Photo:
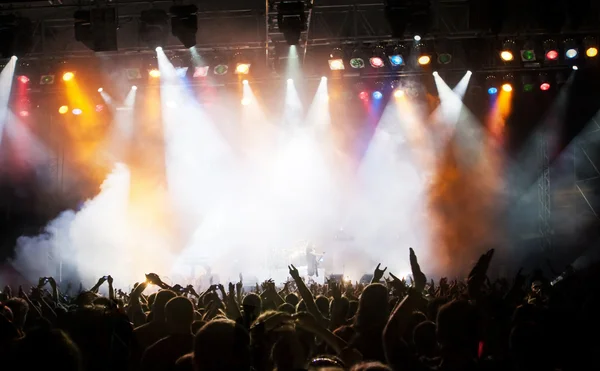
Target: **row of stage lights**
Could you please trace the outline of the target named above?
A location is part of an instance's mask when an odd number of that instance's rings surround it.
[[[368,59],[369,65],[375,69],[386,67],[386,63],[393,68],[404,67],[408,61],[407,48],[402,45],[396,45],[390,53],[386,53],[386,49],[382,46],[377,46],[372,50],[372,54]],[[515,61],[518,50],[522,63],[533,63],[538,61],[535,42],[525,42],[521,49],[517,49],[517,43],[513,40],[507,40],[503,44],[499,54],[501,61],[508,63]],[[429,66],[433,60],[433,55],[421,40],[421,36],[414,36],[415,42],[411,56],[416,63],[421,66]],[[544,57],[545,61],[550,63],[559,61],[561,53],[557,42],[550,39],[543,42]],[[580,57],[580,46],[572,39],[565,39],[562,48],[565,61],[574,61]],[[331,71],[340,71],[346,69],[343,51],[336,47],[330,54],[328,62]],[[598,44],[594,37],[589,36],[583,39],[583,46],[586,58],[596,58],[598,54]],[[355,49],[349,61],[349,66],[354,69],[363,69],[367,65],[362,51]],[[452,61],[454,56],[448,51],[436,52],[438,65],[449,65]]]

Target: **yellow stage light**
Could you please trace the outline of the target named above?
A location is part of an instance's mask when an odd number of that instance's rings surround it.
[[[394,97],[396,98],[400,98],[404,96],[404,92],[403,90],[397,89],[394,93]]]
[[[513,89],[511,84],[506,83],[502,85],[502,90],[506,92],[511,92],[512,90]]]
[[[587,57],[591,57],[589,58],[596,57],[598,54],[598,49],[595,47],[589,47],[586,51],[586,53]]]
[[[431,60],[430,56],[426,55],[423,55],[418,58],[418,63],[421,65],[428,65],[431,61]]]
[[[250,68],[250,64],[246,63],[238,63],[236,66],[235,73],[237,74],[241,74],[245,75],[249,73]]]
[[[149,76],[152,78],[159,78],[160,76],[160,71],[157,69],[151,69],[153,70],[149,70]]]
[[[65,81],[69,81],[73,79],[74,77],[74,73],[72,72],[67,72],[63,74],[63,80]]]
[[[65,114],[67,113],[69,109],[68,106],[62,105],[64,106],[61,106],[58,110],[59,113],[61,114]]]
[[[512,61],[514,58],[514,56],[512,52],[507,50],[505,50],[500,53],[500,56],[503,61]]]

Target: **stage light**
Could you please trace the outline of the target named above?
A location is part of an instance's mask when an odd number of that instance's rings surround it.
[[[82,110],[78,108],[76,108],[72,110],[73,115],[80,115],[82,114]]]
[[[228,65],[224,64],[220,64],[216,66],[215,66],[213,70],[213,74],[221,76],[227,74],[228,70]]]
[[[292,78],[288,78],[287,81],[288,84],[293,84],[293,82],[294,82]]]
[[[171,33],[188,49],[196,45],[196,34],[198,30],[198,26],[197,15],[198,9],[196,5],[191,4],[187,5],[172,5],[169,12],[171,16]]]
[[[370,65],[374,68],[381,68],[385,66],[385,64],[382,58],[378,57],[372,57],[369,59]]]
[[[578,70],[578,66],[575,65],[573,66],[572,67],[573,70]]]
[[[565,53],[566,58],[571,59],[573,59],[577,57],[578,55],[578,50],[574,48],[569,48],[571,49],[567,49]]]
[[[176,108],[177,106],[176,102],[172,101],[167,101],[166,104],[167,107],[172,108]]]
[[[451,63],[452,59],[452,55],[449,53],[442,53],[438,54],[438,63],[445,65]]]
[[[245,106],[249,105],[250,103],[250,99],[246,98],[244,98],[241,100],[241,104]]]
[[[383,94],[379,91],[375,91],[372,93],[372,97],[377,100],[381,99],[383,96]]]
[[[501,87],[504,92],[512,92],[514,83],[514,77],[512,74],[508,74],[503,77],[502,86],[503,87]]]
[[[496,77],[492,75],[490,75],[486,77],[485,83],[487,90],[488,94],[493,95],[497,93],[498,93],[498,87],[497,89],[498,83]]]
[[[420,39],[422,39],[420,35],[415,35],[414,37],[414,41],[418,42],[422,40]]]
[[[151,9],[144,10],[140,13],[138,34],[141,41],[149,47],[158,51],[161,46],[167,44],[169,33],[168,27],[169,17],[166,11],[162,9],[153,8]]]
[[[105,107],[101,104],[97,104],[95,107],[95,111],[98,112],[102,112],[104,108]]]
[[[532,62],[536,60],[536,55],[534,50],[532,49],[528,49],[526,50],[521,50],[520,52],[521,56],[521,60],[524,62]]]
[[[341,49],[339,48],[334,48],[330,54],[329,57],[328,62],[330,70],[335,71],[344,70],[345,68],[343,60],[344,55]]]
[[[418,63],[423,66],[426,65],[430,64],[431,60],[430,56],[426,55],[423,55],[418,58]]]
[[[593,58],[597,56],[598,54],[598,45],[596,37],[588,36],[583,39],[583,44],[586,51],[586,56],[589,58]]]
[[[398,89],[394,91],[394,97],[396,98],[400,98],[404,96],[404,91],[399,89]]]
[[[97,91],[100,93],[103,92],[103,88],[101,87],[99,88],[98,89]]]
[[[506,92],[511,92],[513,89],[511,84],[509,83],[504,83],[502,86],[502,90]]]
[[[155,48],[155,51],[158,52],[162,52],[163,51],[162,47],[159,46]]]
[[[299,42],[301,34],[306,28],[307,19],[305,9],[305,4],[303,0],[288,1],[282,1],[278,2],[277,13],[277,24],[279,29],[283,34],[288,45],[297,45]]]
[[[439,75],[437,71],[433,71],[432,75],[434,76],[438,76]]]
[[[559,56],[557,44],[553,39],[546,39],[543,44],[545,55],[546,62],[547,61],[555,61],[557,60]]]
[[[525,92],[532,92],[534,89],[534,85],[532,77],[530,75],[524,74],[526,75],[522,75],[521,79],[524,93]]]
[[[368,100],[369,95],[368,94],[366,91],[363,91],[359,92],[359,98],[362,100]]]
[[[400,66],[404,64],[404,61],[401,55],[396,55],[398,54],[389,56],[390,64],[393,66]]]
[[[356,58],[351,58],[350,61],[350,66],[355,69],[361,69],[365,67],[365,63],[363,59],[358,57]]]
[[[59,107],[58,112],[61,114],[65,114],[67,113],[69,109],[68,106],[67,106],[64,105]]]
[[[30,80],[27,76],[23,75],[18,76],[17,80],[23,84],[25,84],[29,82]]]
[[[541,91],[548,91],[551,87],[551,85],[547,74],[543,73],[540,73],[539,76],[539,80],[540,84],[539,86]]]
[[[342,59],[329,59],[328,61],[330,69],[333,71],[335,71],[344,70],[345,68],[344,63]]]
[[[152,69],[148,71],[149,76],[152,78],[159,78],[160,76],[160,71],[157,69]]]
[[[53,75],[42,75],[40,78],[40,85],[50,85],[54,84],[55,80],[55,76]]]
[[[249,84],[248,80],[243,80],[242,83],[244,85],[248,85]]]
[[[326,76],[322,76],[321,79],[323,81],[327,81],[327,77]]]
[[[586,49],[586,56],[592,58],[597,56],[598,54],[598,49],[595,47],[590,47]]]
[[[579,50],[577,45],[573,39],[566,39],[564,42],[565,57],[570,60],[577,58],[579,54]]]
[[[514,59],[515,44],[513,40],[508,40],[503,43],[502,49],[500,53],[500,56],[503,61],[508,62],[513,61]]]
[[[131,90],[135,90],[134,91],[138,89],[137,86],[133,85],[131,88]]]
[[[193,78],[205,77],[208,75],[209,67],[210,66],[203,66],[199,67],[195,67],[194,69]]]
[[[74,73],[72,72],[67,72],[63,74],[63,77],[62,77],[64,81],[69,81],[73,79],[74,77]]]
[[[385,66],[384,57],[385,59],[385,51],[384,47],[379,45],[380,46],[376,46],[373,50],[373,54],[369,60],[370,64],[373,68],[381,68]]]
[[[28,117],[30,115],[29,111],[25,110],[21,110],[20,112],[19,110],[19,116],[22,117]]]
[[[511,61],[515,58],[514,57],[512,53],[513,52],[507,51],[502,51],[500,55],[502,60],[507,61]]]
[[[238,63],[236,66],[235,73],[237,74],[241,74],[245,75],[249,73],[250,67],[251,65],[248,63]]]
[[[523,85],[523,90],[526,92],[532,92],[534,88],[534,85],[530,83],[527,83]]]
[[[16,60],[18,59],[18,57],[14,55],[11,57],[11,59]]]

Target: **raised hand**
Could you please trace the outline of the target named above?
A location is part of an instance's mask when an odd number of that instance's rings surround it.
[[[478,261],[473,268],[469,274],[467,283],[467,287],[469,295],[473,300],[478,297],[481,291],[482,286],[485,280],[490,263],[494,253],[494,249],[489,249],[486,253],[482,254]]]
[[[383,277],[384,274],[387,269],[387,267],[385,267],[382,271],[380,268],[381,263],[379,263],[375,269],[373,275],[373,277],[371,283],[375,283],[380,281]]]
[[[288,266],[290,276],[295,280],[300,279],[300,277],[298,269],[297,269],[293,264]]]
[[[414,287],[418,292],[422,292],[425,288],[427,281],[425,274],[421,270],[414,250],[410,247],[410,260],[411,268],[413,279]]]
[[[114,281],[111,275],[109,275],[108,274],[107,279],[108,284],[112,286]]]

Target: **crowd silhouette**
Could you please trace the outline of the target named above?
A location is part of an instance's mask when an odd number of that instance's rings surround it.
[[[407,282],[377,265],[370,285],[331,280],[323,285],[304,281],[295,266],[289,266],[290,280],[278,288],[273,281],[267,281],[246,293],[241,277],[239,282],[213,285],[202,291],[191,286],[166,285],[157,274],[150,273],[128,293],[114,287],[112,276],[101,277],[94,287],[71,294],[61,292],[54,278],[40,278],[38,285],[30,289],[5,287],[0,297],[0,366],[5,370],[31,370],[54,369],[66,371],[163,371],[180,370],[195,371],[404,370],[409,371],[442,370],[600,370],[600,363],[595,351],[600,349],[596,268],[570,275],[554,285],[537,270],[528,275],[519,272],[512,280],[500,278],[491,282],[487,273],[495,252],[491,250],[481,256],[466,279],[429,280],[421,269],[414,251],[409,249],[412,276]],[[99,295],[99,291],[108,292],[106,296]]]

